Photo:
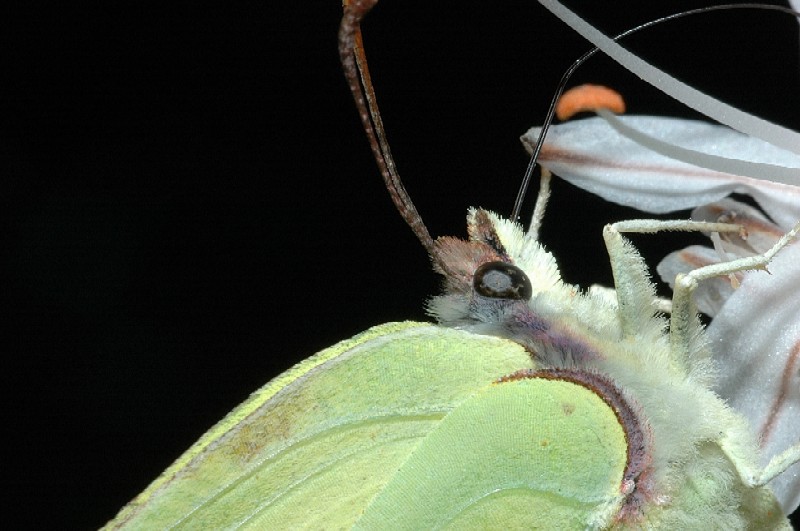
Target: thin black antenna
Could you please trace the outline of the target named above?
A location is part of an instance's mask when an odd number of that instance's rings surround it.
[[[570,78],[577,68],[598,52],[599,48],[595,47],[575,61],[564,73],[557,87],[547,112],[536,143],[533,150],[515,201],[512,210],[510,220],[519,221],[522,204],[527,193],[533,173],[547,133],[554,117],[557,104]],[[739,9],[752,9],[776,11],[789,14],[795,17],[800,17],[800,13],[792,9],[786,7],[755,3],[746,4],[724,4],[694,9],[681,12],[655,19],[627,30],[612,38],[615,42],[629,35],[664,22],[673,20],[693,15],[717,11]]]

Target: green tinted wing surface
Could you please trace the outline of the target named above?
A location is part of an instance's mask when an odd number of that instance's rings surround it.
[[[627,446],[625,434],[613,410],[593,391],[568,381],[537,379],[527,379],[500,383],[486,387],[462,403],[435,427],[371,504],[357,525],[357,529],[465,529],[538,528],[545,524],[552,529],[585,529],[587,524],[605,522],[621,500],[620,487],[627,457]]]
[[[218,423],[112,520],[107,527],[164,528],[224,528],[242,526],[290,528],[296,526],[336,528],[350,527],[413,452],[450,411],[500,377],[533,365],[528,353],[514,342],[425,324],[408,322],[381,325],[314,355],[268,383]]]

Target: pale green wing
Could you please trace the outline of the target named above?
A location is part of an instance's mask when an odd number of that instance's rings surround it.
[[[398,323],[379,326],[321,352],[274,379],[216,425],[124,509],[108,526],[155,529],[178,527],[218,529],[251,523],[259,526],[344,528],[354,523],[375,495],[387,484],[424,437],[456,406],[500,377],[533,365],[528,353],[514,342],[418,323]]]
[[[357,529],[533,529],[545,526],[550,529],[583,529],[609,523],[622,499],[620,488],[627,458],[627,446],[625,434],[614,412],[599,395],[585,387],[568,381],[533,378],[499,383],[486,387],[465,401],[442,421],[415,450],[404,465],[371,504],[357,524]]]

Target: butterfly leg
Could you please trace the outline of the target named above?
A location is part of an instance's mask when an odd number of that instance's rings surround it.
[[[613,272],[620,316],[623,332],[627,336],[636,335],[641,328],[641,320],[650,318],[656,311],[661,311],[669,305],[658,302],[646,265],[632,244],[621,233],[653,233],[663,231],[739,232],[742,228],[737,225],[718,223],[674,220],[659,220],[645,219],[619,222],[605,226],[603,233]],[[679,352],[685,360],[690,350],[690,345],[686,344]],[[671,306],[673,316],[677,309]]]
[[[773,457],[765,467],[761,470],[759,475],[753,485],[764,485],[785,471],[794,464],[800,461],[800,441],[780,454]]]
[[[613,271],[623,329],[626,335],[635,334],[642,315],[652,315],[655,298],[644,263],[632,245],[623,237],[621,233],[651,233],[670,231],[737,232],[744,230],[736,224],[676,220],[660,220],[644,219],[619,222],[605,226],[604,236]],[[770,249],[762,254],[703,267],[677,277],[673,294],[670,327],[670,338],[671,348],[676,358],[686,364],[694,350],[693,342],[697,335],[695,331],[699,325],[692,295],[700,281],[745,270],[764,269],[775,254],[792,240],[800,230],[800,223],[787,233]]]
[[[688,344],[690,332],[686,324],[690,318],[694,318],[694,307],[691,300],[692,294],[699,282],[713,277],[748,270],[767,270],[767,265],[776,254],[793,240],[800,231],[800,222],[795,227],[779,239],[774,246],[762,254],[738,259],[727,262],[705,266],[692,271],[684,275],[677,275],[673,297],[673,319],[670,326],[672,348],[682,348]],[[756,487],[765,485],[800,460],[800,441],[779,454],[774,456],[762,470],[752,466],[729,440],[723,438],[720,442],[722,449],[734,464],[743,483],[749,486]],[[680,319],[674,319],[677,313]]]
[[[693,270],[686,274],[679,274],[676,278],[673,294],[673,310],[670,325],[670,337],[672,349],[681,352],[689,353],[692,331],[690,321],[696,319],[696,311],[691,298],[700,281],[741,271],[752,270],[764,270],[773,257],[795,237],[800,230],[800,222],[794,228],[781,237],[775,245],[763,254],[741,258],[727,262],[709,265]]]
[[[738,226],[686,221],[635,220],[608,225],[603,232],[614,272],[621,317],[631,328],[636,320],[636,311],[641,311],[644,304],[653,304],[653,299],[647,297],[648,291],[642,288],[642,262],[629,242],[620,235],[626,232],[656,232],[664,230],[699,230],[709,232],[733,232],[740,230]],[[800,222],[794,228],[778,240],[775,245],[762,254],[702,267],[676,277],[673,295],[670,328],[670,338],[671,350],[676,360],[688,364],[695,349],[694,343],[699,325],[696,310],[691,298],[700,281],[745,270],[765,270],[772,258],[800,232]],[[723,436],[718,443],[733,464],[743,484],[752,487],[764,486],[800,460],[800,441],[771,459],[764,468],[760,468],[751,461],[752,450],[740,446],[741,438]],[[628,333],[636,333],[634,328]]]

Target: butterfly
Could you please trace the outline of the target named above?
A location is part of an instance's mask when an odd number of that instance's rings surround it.
[[[763,484],[786,466],[780,462],[764,471],[757,465],[757,443],[744,418],[712,391],[712,358],[690,297],[709,269],[691,273],[676,282],[669,332],[642,260],[623,234],[627,231],[685,227],[738,235],[740,226],[714,222],[617,223],[606,228],[604,236],[615,277],[615,291],[583,291],[562,281],[554,257],[539,244],[535,233],[484,209],[471,209],[468,215],[468,240],[429,237],[400,181],[383,140],[379,116],[361,98],[360,110],[392,197],[446,280],[443,294],[430,300],[429,309],[440,325],[406,323],[383,325],[323,351],[267,384],[206,434],[118,515],[108,526],[241,526],[401,528],[518,526],[591,527],[654,525],[685,527],[707,520],[726,527],[787,525],[773,492]],[[355,60],[362,60],[361,82],[370,100],[371,86],[358,42],[358,23],[374,2],[353,2],[346,11],[339,40],[350,83],[356,86]],[[772,256],[761,253],[756,261],[726,262],[713,273],[733,274],[768,262]],[[780,256],[788,242],[788,236],[769,248]],[[548,195],[546,177],[539,197]],[[543,205],[533,217],[541,221]]]

